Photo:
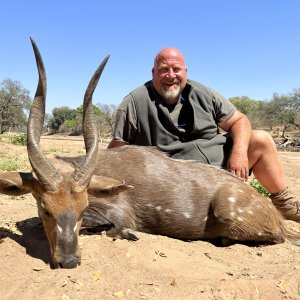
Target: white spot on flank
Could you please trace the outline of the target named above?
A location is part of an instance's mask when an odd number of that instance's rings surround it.
[[[233,217],[237,214],[233,211],[231,211],[230,214],[231,217]]]
[[[262,232],[258,232],[258,236],[262,236]]]
[[[241,217],[237,217],[237,220],[241,222],[243,221],[243,218]]]
[[[242,190],[238,190],[238,192],[243,193],[245,192]]]
[[[228,201],[232,203],[236,203],[236,198],[234,197],[230,197],[229,196]]]
[[[191,218],[191,215],[189,213],[185,212],[182,214],[187,218]]]
[[[238,211],[239,213],[243,213],[244,212],[243,209],[239,208]]]
[[[252,215],[253,215],[253,211],[249,210],[248,213]]]
[[[157,206],[156,209],[156,210],[160,211],[162,207],[161,206]]]
[[[57,228],[60,233],[62,233],[62,229],[57,223]]]
[[[208,217],[207,215],[203,220],[205,223],[207,221]]]
[[[152,207],[154,206],[150,203],[146,204],[147,207]]]
[[[164,211],[167,213],[169,213],[173,210],[169,209],[166,209]]]

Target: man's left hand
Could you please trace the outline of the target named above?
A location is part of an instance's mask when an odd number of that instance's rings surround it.
[[[243,154],[232,152],[229,158],[227,163],[227,167],[228,171],[229,171],[237,176],[238,176],[244,179],[245,180],[249,179],[248,178],[249,173],[248,160],[247,154]]]

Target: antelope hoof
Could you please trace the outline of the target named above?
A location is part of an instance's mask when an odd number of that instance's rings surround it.
[[[127,228],[126,228],[121,231],[121,237],[128,240],[135,241],[139,240],[139,238],[137,234],[136,234],[134,230]]]

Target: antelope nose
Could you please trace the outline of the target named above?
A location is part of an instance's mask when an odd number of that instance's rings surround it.
[[[79,265],[80,265],[80,258],[76,257],[72,257],[68,258],[64,260],[59,263],[59,267],[62,268],[68,269],[75,268]]]

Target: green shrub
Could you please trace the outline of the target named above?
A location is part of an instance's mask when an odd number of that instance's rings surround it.
[[[25,146],[27,142],[27,134],[25,133],[19,133],[21,134],[13,135],[10,137],[10,143],[14,144],[15,145],[20,145]]]
[[[252,187],[256,189],[259,193],[266,197],[269,197],[270,195],[270,194],[261,184],[257,179],[252,179],[249,183]]]

